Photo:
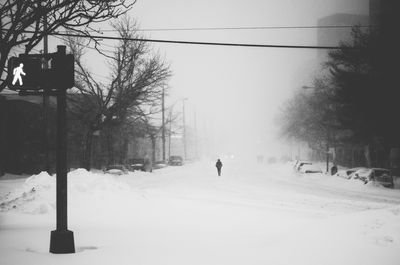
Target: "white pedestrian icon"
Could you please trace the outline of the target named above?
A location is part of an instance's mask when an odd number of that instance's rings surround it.
[[[26,75],[23,70],[23,63],[19,63],[21,64],[19,66],[14,68],[13,71],[14,79],[13,77],[12,85],[16,85],[15,84],[17,80],[19,81],[19,85],[23,86],[23,82],[22,79],[21,74],[24,75]]]

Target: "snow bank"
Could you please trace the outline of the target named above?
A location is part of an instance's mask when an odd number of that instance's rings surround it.
[[[290,167],[277,164],[272,166],[243,164],[225,161],[222,176],[218,178],[213,162],[196,163],[179,167],[170,167],[150,173],[138,172],[120,176],[91,172],[81,169],[70,172],[68,176],[69,190],[69,229],[74,231],[77,253],[69,255],[53,255],[49,253],[49,234],[54,228],[55,177],[43,173],[29,178],[17,189],[10,191],[0,213],[0,256],[2,265],[43,264],[114,264],[178,265],[182,264],[204,265],[280,264],[313,265],[351,265],[355,264],[372,265],[378,264],[397,265],[400,258],[400,190],[387,189],[323,174],[296,174]],[[40,203],[47,203],[48,208],[40,207]]]
[[[43,214],[55,209],[55,193],[53,197],[48,191],[54,187],[55,183],[55,178],[51,176],[45,172],[41,172],[40,174],[31,176],[25,181],[21,187],[14,190],[10,192],[1,200],[0,205],[0,211],[7,211],[14,210],[26,213],[37,214]]]
[[[26,179],[22,186],[7,193],[0,201],[0,211],[16,211],[31,214],[46,214],[55,210],[56,200],[56,179],[55,175],[51,176],[46,172],[41,172],[40,174],[34,175]],[[94,197],[93,200],[99,197],[115,194],[123,194],[131,191],[130,185],[126,185],[125,177],[116,176],[108,174],[96,173],[89,172],[84,169],[77,169],[68,173],[68,189],[69,203],[74,203],[78,204],[89,197]]]

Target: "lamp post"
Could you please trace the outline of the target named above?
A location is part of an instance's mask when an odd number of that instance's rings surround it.
[[[185,113],[185,101],[189,98],[183,98],[182,101],[182,111],[183,119],[182,117],[183,127],[183,140],[184,154],[184,158],[186,161],[187,155],[187,151],[186,140],[186,136]]]
[[[162,90],[162,158],[165,163],[166,158],[165,155],[166,157],[165,147],[166,143],[165,130],[165,90],[163,85]]]
[[[168,139],[169,137],[168,150],[168,157],[172,156],[171,155],[171,144],[172,124],[172,119],[173,109],[176,104],[180,101],[182,101],[182,113],[183,133],[182,142],[183,140],[184,153],[184,157],[186,160],[186,138],[185,119],[185,106],[184,101],[189,99],[187,98],[181,98],[183,99],[179,99],[176,101],[169,107],[166,109],[169,109],[169,134]],[[165,126],[165,125],[166,124],[162,125]]]
[[[197,116],[196,109],[194,109],[194,131],[195,151],[194,153],[195,159],[198,159],[199,154],[198,149],[198,140],[197,123]]]
[[[329,140],[329,131],[327,128],[326,135],[326,172],[329,173],[329,147],[330,149]],[[305,90],[309,90],[309,89],[313,90],[317,89],[315,88],[317,87],[305,86],[300,87]]]
[[[169,136],[168,134],[169,139],[168,144],[169,145],[168,148],[168,159],[170,158],[171,154],[171,137],[172,121],[172,108],[170,109],[169,118]]]

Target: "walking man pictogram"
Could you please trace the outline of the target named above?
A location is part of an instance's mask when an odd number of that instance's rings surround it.
[[[24,75],[25,75],[25,74],[23,70],[23,63],[19,63],[21,64],[19,66],[14,68],[13,71],[14,79],[13,77],[12,85],[15,85],[16,81],[18,80],[20,86],[24,85],[23,84],[23,83],[22,79],[21,74]]]

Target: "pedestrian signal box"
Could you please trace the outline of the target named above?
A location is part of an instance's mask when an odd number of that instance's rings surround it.
[[[11,57],[8,62],[8,73],[7,82],[10,89],[15,90],[35,90],[39,88],[42,77],[42,64],[40,59],[30,58]]]
[[[51,83],[50,85],[57,88],[58,87],[63,87],[70,88],[74,86],[74,57],[71,53],[63,56],[57,56],[52,59],[50,64],[52,71],[52,76],[48,79]]]
[[[22,54],[18,57],[11,57],[8,61],[8,71],[7,82],[9,89],[20,91],[31,91],[33,92],[41,90],[55,90],[63,88],[70,88],[74,86],[74,57],[70,53],[69,55],[53,53],[44,55],[40,54],[34,55],[28,55]],[[49,67],[45,67],[47,60],[49,63]]]

